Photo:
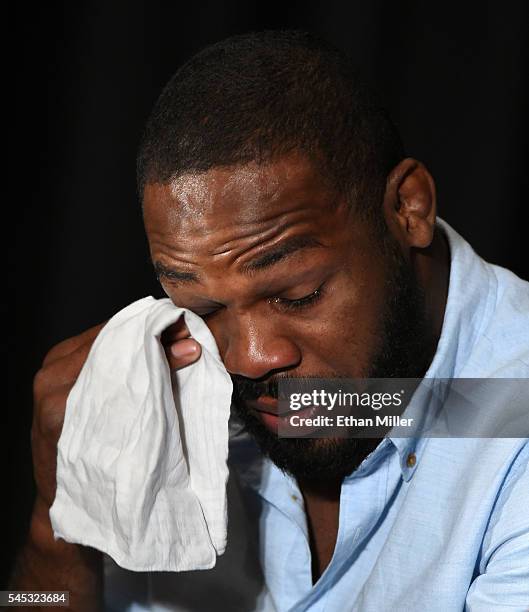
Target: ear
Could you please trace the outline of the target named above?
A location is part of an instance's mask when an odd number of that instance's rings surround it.
[[[436,212],[436,198],[435,185],[432,177],[423,164],[414,159],[406,158],[397,165],[388,176],[383,206],[386,222],[391,232],[405,250],[412,248],[424,249],[430,246],[434,235]]]

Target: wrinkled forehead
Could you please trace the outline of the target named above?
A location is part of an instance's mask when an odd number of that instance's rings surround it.
[[[265,164],[250,163],[243,165],[214,168],[205,172],[186,173],[165,184],[149,183],[145,187],[143,204],[146,232],[185,232],[189,234],[209,233],[234,225],[257,225],[287,216],[311,216],[318,217],[328,214],[337,197],[310,162],[304,158],[293,156]]]

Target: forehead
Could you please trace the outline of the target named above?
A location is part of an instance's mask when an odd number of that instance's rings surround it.
[[[304,157],[293,155],[265,164],[249,163],[244,165],[214,168],[206,172],[188,173],[174,179],[166,184],[150,183],[145,186],[143,206],[146,229],[149,235],[177,232],[181,239],[233,231],[237,229],[250,232],[260,226],[271,224],[291,223],[297,220],[328,216],[330,207],[336,202],[336,196],[310,162]]]

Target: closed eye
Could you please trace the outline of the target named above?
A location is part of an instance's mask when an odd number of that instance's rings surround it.
[[[292,299],[278,297],[269,299],[270,303],[276,304],[286,310],[301,310],[314,304],[324,296],[323,285],[322,285],[313,292],[300,298]]]

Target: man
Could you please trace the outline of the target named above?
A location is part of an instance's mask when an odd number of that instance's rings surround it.
[[[187,62],[168,83],[147,125],[138,158],[138,182],[152,260],[163,288],[172,301],[201,315],[215,337],[222,358],[234,381],[228,547],[213,570],[176,574],[131,574],[106,561],[106,599],[109,609],[212,610],[525,610],[529,608],[529,486],[527,438],[397,438],[389,434],[382,439],[287,439],[278,437],[277,386],[283,378],[527,378],[529,367],[529,284],[503,269],[484,263],[449,225],[437,219],[434,182],[423,164],[405,156],[396,130],[339,53],[314,37],[300,32],[268,32],[235,37],[209,47]],[[69,590],[74,610],[94,610],[103,604],[102,560],[99,552],[53,539],[48,514],[55,490],[55,453],[67,395],[101,326],[52,348],[35,380],[35,417],[32,435],[38,496],[26,548],[21,553],[13,587]],[[200,347],[181,322],[166,331],[164,339],[171,368],[182,368],[200,358]]]

